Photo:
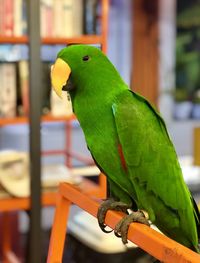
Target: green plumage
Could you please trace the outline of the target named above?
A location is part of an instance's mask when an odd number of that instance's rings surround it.
[[[184,181],[174,148],[167,132],[165,124],[159,114],[150,104],[146,99],[135,93],[130,91],[114,67],[107,58],[97,48],[81,45],[76,45],[63,49],[57,56],[67,62],[71,69],[71,80],[74,86],[70,93],[72,99],[73,109],[78,119],[83,130],[88,147],[93,157],[100,168],[107,176],[109,181],[112,195],[127,203],[136,203],[138,209],[142,209],[147,211],[152,222],[164,233],[175,240],[192,249],[198,252],[198,235],[199,215],[197,210],[195,210],[192,197]],[[90,58],[87,60],[82,59],[86,56]],[[119,145],[121,148],[121,153],[119,150]]]

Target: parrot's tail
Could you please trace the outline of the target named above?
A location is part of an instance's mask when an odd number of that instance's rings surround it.
[[[200,213],[197,205],[193,197],[192,196],[192,200],[194,209],[195,218],[197,229],[198,237],[200,241]]]
[[[200,213],[197,205],[193,197],[192,196],[192,200],[194,209],[194,213],[196,224],[198,236],[199,244],[200,242]],[[191,249],[200,254],[200,245],[195,246],[197,247],[192,247]]]

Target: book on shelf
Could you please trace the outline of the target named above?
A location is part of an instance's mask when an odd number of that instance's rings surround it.
[[[83,5],[83,0],[73,0],[73,16],[72,14],[73,22],[73,32],[72,36],[75,35],[73,36],[78,36],[83,34],[83,26],[84,28],[83,24],[84,20],[83,22],[83,10],[84,12]]]
[[[81,35],[83,32],[83,0],[64,0],[62,1],[58,0],[54,0],[53,14],[54,20],[54,36],[57,37],[71,37]]]
[[[22,36],[22,35],[27,33],[26,8],[26,0],[0,0],[0,35],[9,36]]]
[[[15,117],[16,115],[16,67],[15,63],[2,63],[4,64],[0,64],[0,77],[1,81],[0,88],[0,95],[1,93],[0,100],[0,117]]]
[[[3,19],[4,21],[3,12],[3,3],[2,5],[3,1],[4,0],[0,0],[0,35],[3,35],[3,30],[4,32],[3,27]]]
[[[65,19],[68,19],[68,31],[71,32],[71,23],[69,23],[71,16],[71,8],[72,10],[70,3],[69,4],[67,9],[66,7],[66,10],[67,18],[64,17],[64,10],[63,12],[64,3],[65,1],[54,0],[53,5],[53,34],[56,38],[57,37],[69,36],[70,33],[67,33],[65,30],[65,23],[64,25]],[[69,2],[72,0],[67,1]]]
[[[46,0],[41,0],[41,33],[42,37],[56,37],[60,38],[77,36],[83,34],[83,0]]]
[[[41,0],[40,5],[40,21],[41,25],[40,28],[41,36],[44,37],[53,37],[53,22],[54,18],[53,13],[53,0]]]
[[[5,0],[7,1],[3,1],[4,6],[5,10],[4,23],[4,27],[3,29],[5,30],[5,34],[8,36],[12,36],[13,32],[14,23],[13,20],[13,0]]]
[[[49,113],[51,109],[50,99],[51,93],[51,85],[50,74],[50,70],[51,64],[46,62],[43,62],[42,65],[42,82],[43,84],[41,98],[42,96],[42,114],[44,115]]]
[[[17,71],[18,79],[18,88],[17,86],[19,98],[18,99],[19,104],[18,105],[18,111],[20,115],[23,115],[28,116],[29,112],[29,68],[28,61],[24,60],[18,62],[18,73]],[[50,89],[51,85],[49,73],[50,71],[50,67],[49,63],[42,63],[42,81],[43,85],[42,89],[41,98],[42,103],[41,108],[42,106],[41,113],[44,115],[49,113],[50,109]]]
[[[97,23],[96,25],[97,19],[97,7],[98,1],[96,0],[82,0],[84,1],[83,8],[83,26],[84,26],[83,30],[84,34],[96,34],[97,32]]]
[[[28,116],[29,112],[29,74],[28,61],[24,60],[22,60],[18,62],[18,87],[15,87],[18,89],[18,93],[21,104],[18,104],[18,111],[20,115],[24,115]]]
[[[1,78],[0,90],[1,94],[0,99],[0,118],[12,117],[19,116],[28,116],[30,107],[29,102],[29,66],[27,60],[22,60],[16,63],[0,63],[0,80]],[[42,83],[43,85],[41,93],[41,114],[45,115],[51,112],[52,115],[56,117],[61,116],[68,116],[72,114],[72,109],[71,102],[68,97],[67,92],[63,92],[63,101],[55,95],[51,88],[50,72],[50,68],[51,64],[48,62],[42,62]]]
[[[13,35],[16,36],[21,36],[23,34],[22,25],[23,21],[22,23],[23,16],[22,14],[23,12],[23,4],[22,0],[18,0],[13,2],[14,6],[13,12],[14,10],[13,18],[14,24],[13,31]]]
[[[53,37],[64,38],[82,35],[83,33],[88,34],[94,34],[97,32],[96,28],[97,22],[97,0],[40,0],[40,15],[41,27],[40,29],[42,37]],[[0,0],[0,35],[5,36],[14,36],[19,37],[27,34],[27,0]]]

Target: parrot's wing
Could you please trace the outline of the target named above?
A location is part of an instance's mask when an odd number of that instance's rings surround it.
[[[113,111],[116,127],[126,163],[132,181],[137,182],[140,187],[144,187],[147,192],[153,195],[173,211],[188,211],[188,207],[190,207],[194,213],[198,223],[199,221],[198,216],[199,212],[195,208],[192,203],[191,198],[192,198],[187,187],[184,182],[182,174],[175,151],[169,136],[164,122],[159,114],[147,100],[137,94],[129,91],[120,94],[113,105]]]

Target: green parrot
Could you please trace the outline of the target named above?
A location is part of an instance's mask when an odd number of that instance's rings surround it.
[[[101,171],[106,175],[109,183],[111,199],[106,200],[100,207],[98,214],[99,226],[106,232],[104,223],[105,215],[108,209],[118,210],[126,212],[131,208],[136,211],[121,220],[115,228],[115,234],[122,237],[122,242],[127,243],[127,233],[129,224],[134,221],[149,224],[148,219],[160,229],[164,234],[193,250],[199,253],[198,238],[200,231],[200,217],[198,209],[192,196],[185,183],[175,150],[168,134],[165,123],[158,112],[145,98],[130,90],[108,58],[97,48],[85,45],[72,45],[61,50],[51,70],[52,87],[60,97],[63,89],[68,91],[72,100],[73,110],[83,130],[88,148]]]

